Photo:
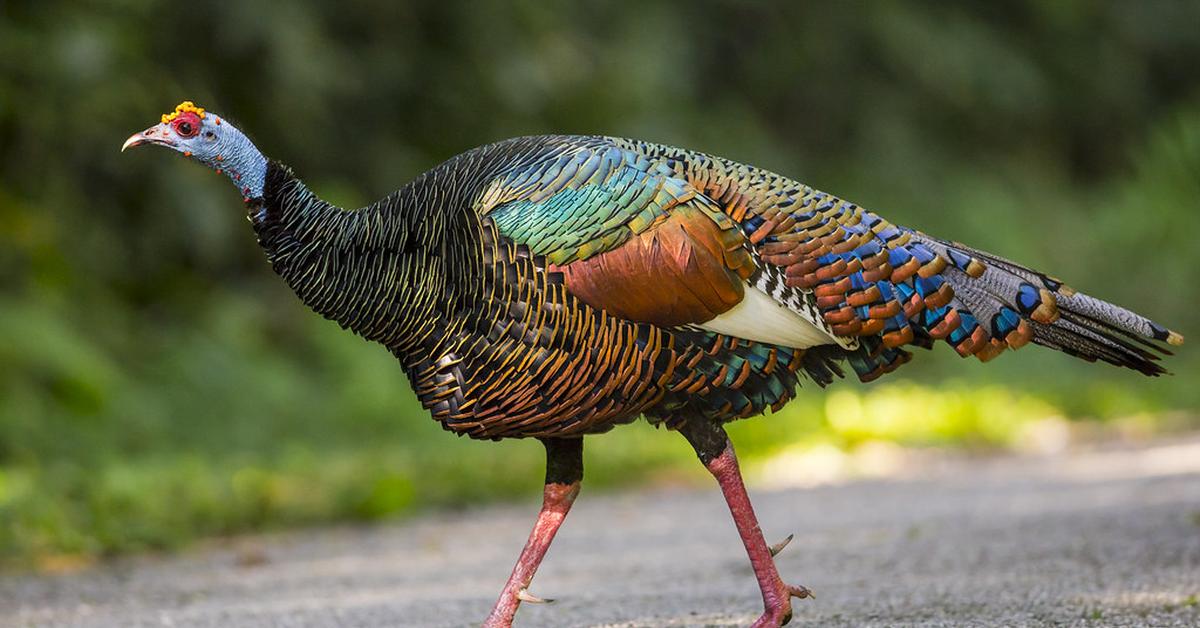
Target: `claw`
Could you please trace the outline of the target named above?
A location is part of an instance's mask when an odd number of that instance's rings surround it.
[[[515,596],[522,602],[538,604],[546,604],[554,602],[554,599],[546,599],[538,597],[530,593],[525,589],[520,589]]]
[[[771,557],[774,557],[780,553],[794,538],[794,534],[789,534],[786,538],[775,544],[769,547]]]
[[[803,586],[791,585],[785,585],[786,589],[790,596],[799,599],[815,599],[815,595],[807,588]]]

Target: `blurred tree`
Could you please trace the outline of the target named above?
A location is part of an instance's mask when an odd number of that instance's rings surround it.
[[[0,551],[89,551],[168,542],[169,532],[128,530],[129,522],[148,516],[137,502],[181,492],[165,484],[153,489],[119,470],[140,469],[196,487],[180,529],[210,532],[253,525],[280,503],[302,504],[278,517],[304,519],[374,513],[457,494],[449,478],[437,495],[411,495],[396,479],[396,468],[346,463],[338,495],[318,504],[288,501],[286,485],[243,474],[235,491],[229,471],[263,463],[294,479],[328,463],[306,451],[357,451],[382,439],[411,444],[442,437],[416,408],[389,356],[314,319],[266,269],[233,191],[199,170],[149,154],[118,155],[119,142],[186,98],[235,119],[270,155],[294,166],[325,196],[348,206],[368,202],[458,151],[512,135],[554,132],[607,133],[689,146],[780,171],[887,213],[888,218],[1046,267],[1103,297],[1130,304],[1186,333],[1198,326],[1200,205],[1200,3],[1170,1],[756,3],[752,2],[627,3],[547,1],[392,4],[378,1],[259,3],[205,1],[23,2],[0,2],[0,525]],[[1178,380],[1194,380],[1200,361],[1176,360],[1177,381],[1140,381],[1053,355],[1023,353],[970,376],[1040,391],[1074,414],[1200,408],[1198,395]],[[960,372],[956,356],[942,350],[905,374]],[[219,505],[226,490],[260,504],[229,515]],[[1123,394],[1093,394],[1112,380]],[[436,439],[438,448],[468,447]]]

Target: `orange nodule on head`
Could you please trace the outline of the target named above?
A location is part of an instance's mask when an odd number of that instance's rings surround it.
[[[165,124],[170,122],[183,113],[195,113],[199,118],[204,119],[206,116],[204,109],[196,106],[192,101],[184,101],[175,107],[173,112],[167,113],[162,115],[161,122]]]

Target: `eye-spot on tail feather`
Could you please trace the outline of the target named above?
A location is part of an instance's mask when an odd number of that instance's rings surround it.
[[[1129,310],[1076,291],[1054,278],[994,255],[957,244],[935,241],[943,246],[957,247],[985,261],[989,269],[976,279],[951,271],[946,274],[959,302],[992,320],[992,336],[1013,323],[1011,311],[1021,316],[1014,329],[1026,326],[1032,342],[1090,361],[1098,360],[1135,370],[1153,376],[1168,372],[1157,362],[1161,355],[1172,355],[1160,342],[1176,345],[1184,341],[1181,335]]]
[[[1179,344],[1183,337],[1129,310],[1075,291],[1051,276],[961,244],[948,242],[902,227],[886,227],[862,233],[863,238],[853,239],[849,231],[842,236],[855,247],[824,242],[805,259],[776,259],[770,238],[761,258],[768,271],[774,262],[782,262],[787,287],[810,292],[830,332],[857,338],[862,346],[831,349],[850,365],[862,381],[870,381],[906,363],[912,355],[899,347],[908,345],[928,347],[934,340],[945,340],[961,355],[990,361],[1008,349],[1018,349],[1031,342],[1091,361],[1102,361],[1153,376],[1167,372],[1158,362],[1160,355],[1171,355],[1160,343]],[[862,224],[875,220],[871,213],[860,210]],[[867,265],[880,270],[873,274],[863,271]],[[876,262],[878,256],[887,256],[886,263]]]

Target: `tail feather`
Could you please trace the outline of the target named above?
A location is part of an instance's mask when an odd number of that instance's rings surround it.
[[[1134,312],[1095,298],[1083,293],[1073,292],[1056,297],[1060,307],[1076,315],[1079,319],[1120,332],[1125,335],[1140,340],[1151,339],[1177,345],[1182,343],[1183,337]]]
[[[951,243],[920,234],[921,240],[941,254],[948,255],[948,251],[964,252],[982,261],[988,268],[976,277],[950,267],[944,275],[955,291],[954,305],[979,322],[985,330],[990,344],[985,350],[963,350],[961,344],[957,345],[961,354],[974,353],[982,359],[990,359],[1007,347],[1016,348],[1029,341],[1090,361],[1098,360],[1154,376],[1168,372],[1158,362],[1161,355],[1172,355],[1161,342],[1173,345],[1182,344],[1182,336],[1130,310],[1076,291],[1057,279],[1003,258],[956,243]],[[960,334],[946,339],[953,345],[963,340]]]
[[[1157,375],[1167,372],[1162,366],[1156,363],[1160,358],[1155,353],[1133,345],[1119,338],[1112,332],[1107,333],[1089,328],[1074,321],[1069,314],[1065,314],[1052,325],[1036,324],[1034,328],[1034,343],[1056,349],[1077,357],[1090,361],[1100,360],[1115,365],[1130,368],[1148,375]]]
[[[1062,310],[1069,321],[1092,330],[1103,332],[1107,331],[1119,333],[1118,339],[1127,342],[1133,342],[1142,346],[1136,348],[1148,348],[1162,355],[1168,356],[1175,355],[1155,339],[1153,340],[1146,337],[1130,333],[1124,329],[1117,328],[1071,310]],[[1168,344],[1179,344],[1183,337],[1168,331],[1168,335],[1173,334],[1179,338],[1178,342],[1168,341]]]

